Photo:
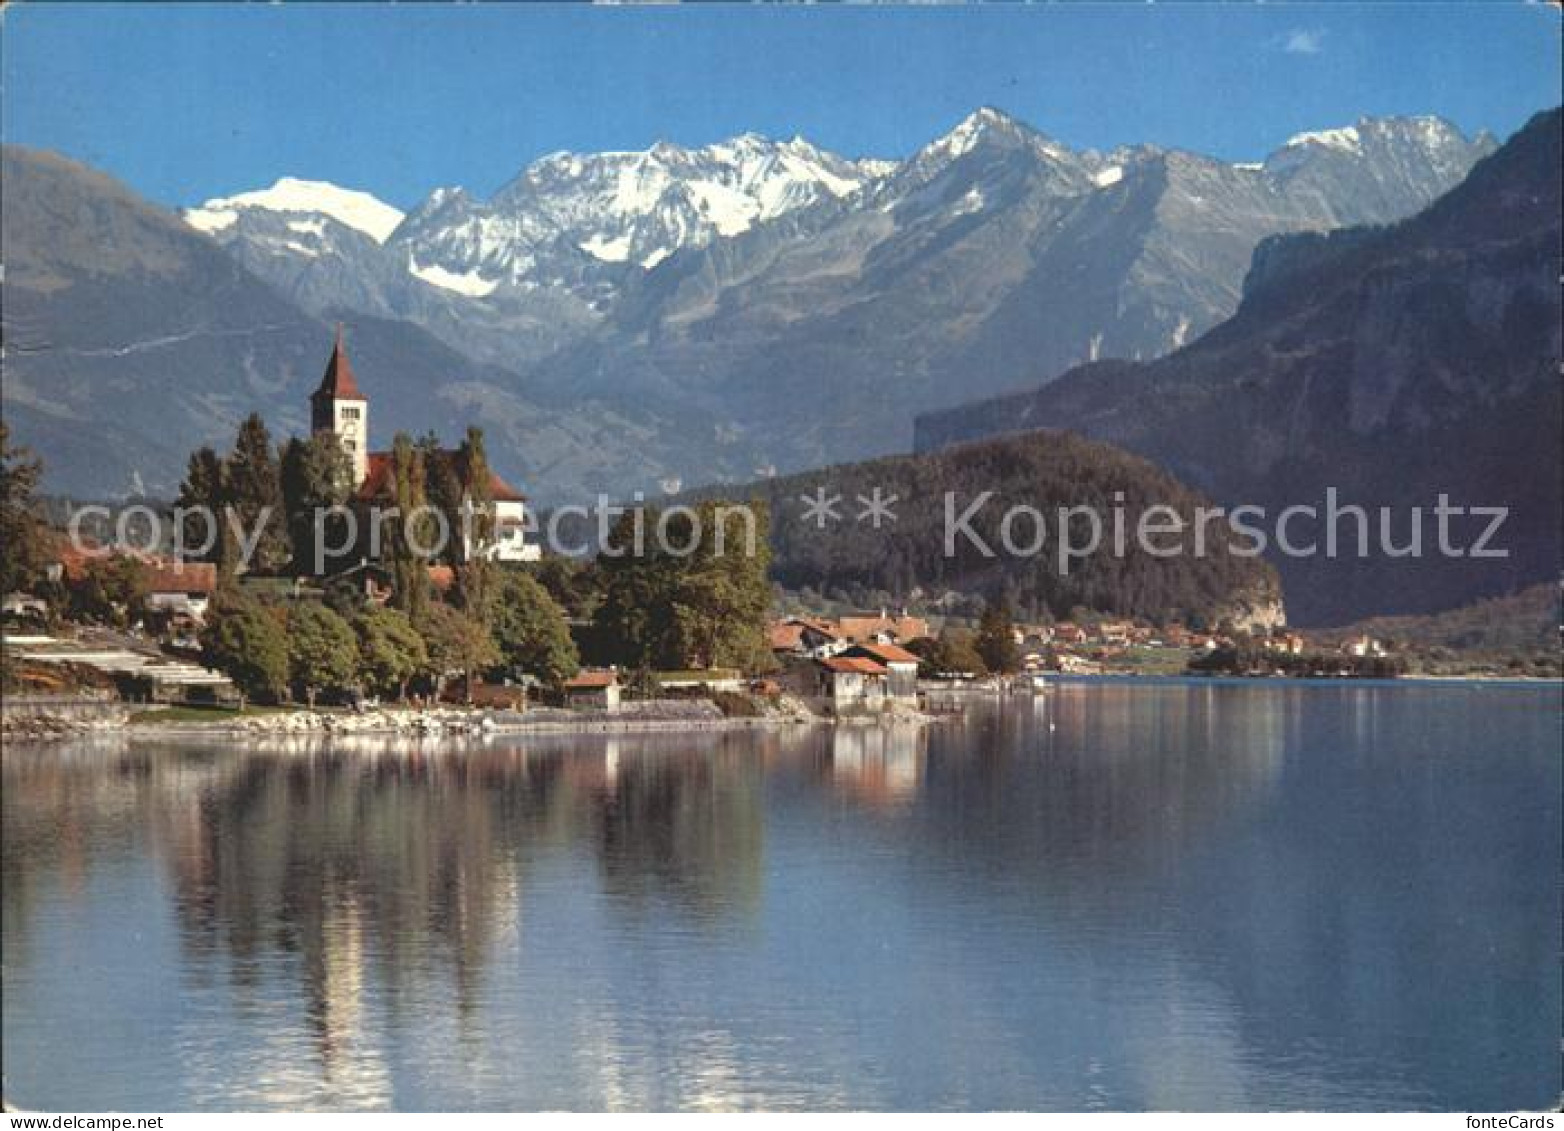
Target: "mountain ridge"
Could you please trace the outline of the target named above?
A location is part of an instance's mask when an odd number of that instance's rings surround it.
[[[417,368],[419,397],[484,413],[503,455],[539,497],[661,490],[664,484],[736,480],[907,448],[916,413],[1021,382],[1031,365],[1046,376],[1086,357],[1163,353],[1237,304],[1252,244],[1276,229],[1276,192],[1263,172],[1149,147],[1077,152],[989,108],[895,164],[839,158],[803,141],[770,142],[753,135],[693,151],[666,144],[573,174],[570,154],[541,158],[509,184],[510,195],[545,194],[584,179],[604,191],[541,211],[529,205],[507,219],[543,283],[513,284],[488,261],[442,258],[442,238],[479,238],[473,210],[493,206],[458,191],[435,192],[387,232],[340,205],[336,187],[289,178],[261,193],[214,198],[223,221],[212,234],[186,231],[248,272],[252,325],[362,323],[372,335],[400,332],[435,339],[404,372],[387,356],[386,395]],[[118,436],[122,423],[187,389],[220,385],[263,406],[313,366],[300,342],[285,360],[233,343],[232,351],[175,349],[152,371],[146,399],[103,414],[113,458],[76,469],[73,489],[117,490],[133,462],[149,485],[177,478],[183,466],[161,447]],[[124,346],[185,332],[127,281],[170,253],[166,243],[122,252],[115,310],[105,319],[84,272],[72,287],[45,293],[17,275],[35,317],[47,311],[62,349]],[[707,232],[642,268],[675,228],[687,235],[692,195],[664,175],[682,161],[715,161],[772,211],[729,235],[717,234],[711,208],[702,213]],[[644,174],[677,199],[666,217],[650,193],[623,250],[604,259],[579,246],[599,236],[599,253],[629,229],[561,225],[573,208],[601,211],[619,177]],[[1363,170],[1332,158],[1287,224],[1326,228],[1349,216],[1353,185]],[[38,361],[20,364],[20,396],[34,412],[78,420],[85,394],[78,381],[62,398],[27,377]],[[1408,209],[1443,186],[1401,160],[1392,171]],[[1476,143],[1440,128],[1429,134],[1458,166]],[[278,370],[253,386],[212,374],[214,366],[258,374],[269,365]],[[105,403],[131,395],[98,363]],[[337,198],[325,212],[293,212],[311,192]],[[388,400],[377,420],[417,415]],[[228,418],[234,405],[222,400],[200,420]],[[233,314],[197,304],[217,327]],[[202,252],[203,274],[215,279],[219,268]],[[809,187],[827,176],[843,194]],[[94,336],[112,325],[114,340],[96,344]]]
[[[1064,428],[1136,451],[1228,504],[1320,504],[1329,485],[1367,506],[1431,507],[1441,491],[1462,504],[1511,507],[1510,557],[1501,564],[1442,559],[1398,567],[1374,557],[1360,567],[1317,560],[1280,562],[1291,605],[1305,621],[1341,623],[1373,612],[1423,613],[1472,601],[1557,575],[1559,548],[1560,303],[1556,273],[1561,252],[1560,111],[1540,113],[1451,190],[1413,217],[1386,227],[1284,238],[1260,249],[1246,294],[1234,315],[1179,351],[1147,363],[1116,361],[1078,368],[1043,386],[920,417],[917,446],[921,451],[1031,427]]]

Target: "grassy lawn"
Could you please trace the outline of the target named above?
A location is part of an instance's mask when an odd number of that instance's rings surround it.
[[[1109,671],[1124,671],[1148,675],[1178,675],[1184,673],[1191,653],[1188,648],[1170,647],[1155,648],[1140,646],[1131,646],[1124,655],[1112,658],[1104,663],[1104,668]]]
[[[705,682],[740,678],[741,673],[734,669],[715,668],[707,670],[672,670],[655,672],[655,678],[660,682]]]
[[[288,708],[264,706],[247,706],[243,709],[215,706],[173,706],[165,708],[141,710],[129,715],[130,724],[201,723],[225,722],[243,718],[256,717],[280,713]]]

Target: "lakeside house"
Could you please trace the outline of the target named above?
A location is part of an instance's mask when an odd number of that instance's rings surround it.
[[[805,688],[806,693],[815,698],[823,699],[832,710],[841,713],[879,706],[886,698],[887,674],[885,667],[876,661],[862,656],[830,656],[813,661],[811,686]]]
[[[354,478],[354,502],[360,509],[395,506],[395,479],[391,451],[369,451],[369,401],[358,382],[346,352],[340,327],[320,385],[309,398],[312,432],[334,434],[350,459]],[[525,540],[527,498],[491,469],[489,473],[488,493],[492,501],[494,522],[493,540],[486,554],[494,560],[512,562],[539,560],[541,548]],[[470,478],[462,450],[440,448],[433,457],[447,461],[458,482],[467,483]],[[462,532],[465,553],[474,551],[466,532]],[[463,507],[472,505],[470,496],[463,499]]]
[[[924,618],[905,615],[889,616],[882,611],[879,615],[851,615],[834,619],[803,616],[792,616],[773,621],[768,627],[768,639],[772,652],[782,659],[802,657],[819,658],[841,654],[856,646],[871,645],[901,645],[931,635],[930,625]]]
[[[143,563],[143,576],[146,592],[144,603],[148,610],[188,617],[195,622],[203,621],[217,589],[217,570],[215,564],[200,562],[183,562],[160,559],[149,559]]]
[[[885,697],[898,700],[916,701],[919,660],[917,656],[894,644],[871,643],[853,646],[843,655],[849,658],[865,658],[879,665],[884,669]]]
[[[615,712],[620,704],[621,689],[616,672],[610,669],[583,669],[562,684],[565,706],[575,709],[595,709]]]
[[[838,714],[859,713],[876,710],[889,703],[916,703],[919,658],[896,645],[870,643],[853,646],[838,654],[790,658],[780,681],[798,694]]]
[[[1363,635],[1352,639],[1345,643],[1342,650],[1348,655],[1355,658],[1385,657],[1388,653],[1386,649],[1382,643],[1374,638],[1367,635]]]

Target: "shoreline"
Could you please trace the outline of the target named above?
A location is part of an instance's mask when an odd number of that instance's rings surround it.
[[[724,716],[712,706],[679,705],[675,710],[662,703],[655,710],[571,714],[563,711],[532,717],[505,712],[450,709],[383,712],[367,715],[304,710],[282,710],[245,717],[160,722],[154,718],[134,718],[129,704],[121,717],[86,721],[39,714],[7,724],[2,732],[6,742],[45,743],[87,738],[166,741],[181,739],[297,739],[436,740],[539,735],[769,731],[812,726],[866,727],[900,725],[927,725],[944,720],[939,714],[903,709],[875,715],[839,717],[780,712],[757,716]]]

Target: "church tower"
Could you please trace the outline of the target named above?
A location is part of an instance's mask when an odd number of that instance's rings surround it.
[[[355,487],[363,483],[368,473],[369,440],[367,422],[368,402],[358,387],[344,348],[342,330],[339,323],[334,347],[320,386],[311,396],[311,427],[314,432],[332,432],[337,436],[352,463]]]

